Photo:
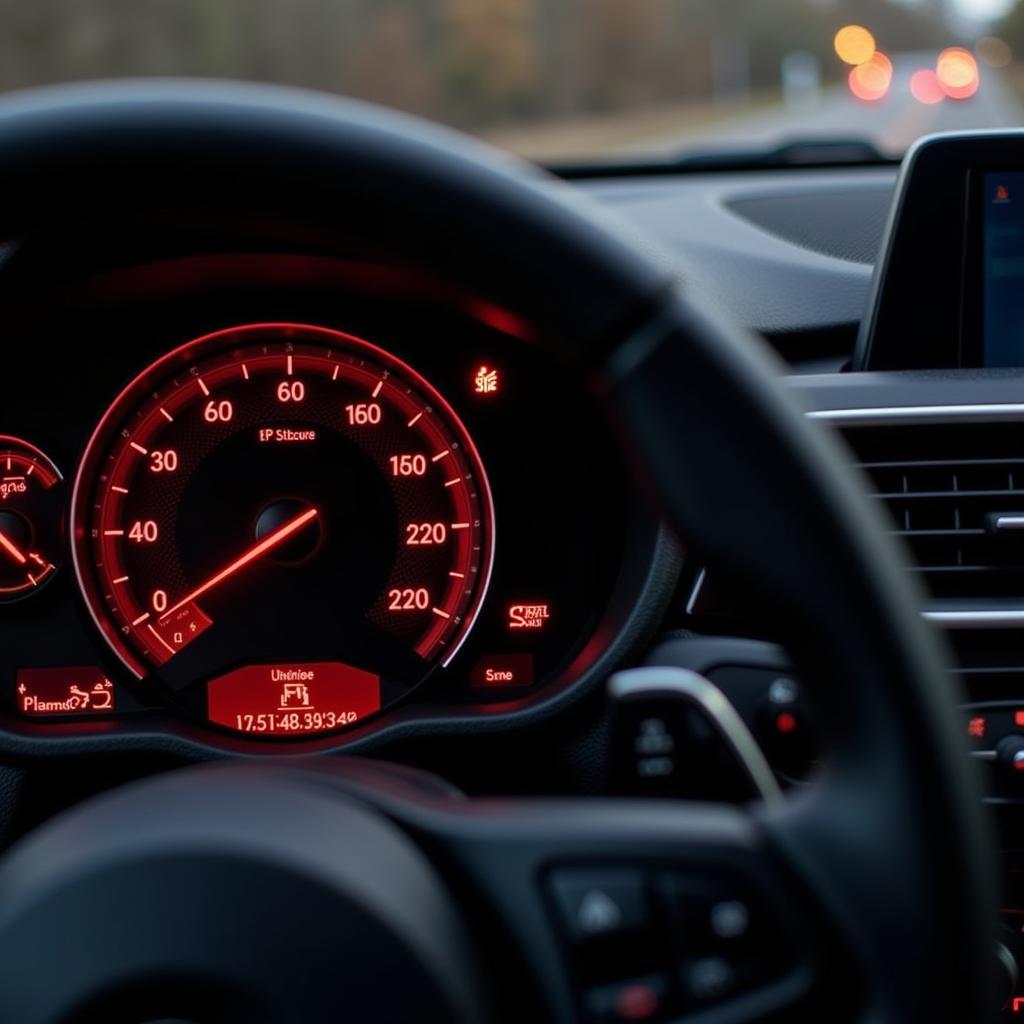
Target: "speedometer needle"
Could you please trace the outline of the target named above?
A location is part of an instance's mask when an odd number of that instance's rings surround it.
[[[26,564],[28,559],[10,539],[0,530],[0,547],[17,562],[20,564]]]
[[[213,589],[251,563],[278,546],[319,516],[319,511],[315,508],[311,508],[283,524],[190,593],[162,615],[160,619],[165,619],[174,613]]]

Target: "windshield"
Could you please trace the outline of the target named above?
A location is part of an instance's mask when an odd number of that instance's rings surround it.
[[[857,152],[899,156],[918,136],[934,131],[1010,126],[1024,122],[1024,0],[996,0],[0,0],[0,87],[8,89],[63,81],[141,75],[235,78],[298,85],[371,100],[459,127],[531,159],[560,163],[677,158],[689,153],[748,152],[831,140],[869,144]]]

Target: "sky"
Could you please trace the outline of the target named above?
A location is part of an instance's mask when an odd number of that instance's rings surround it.
[[[984,20],[1001,16],[1012,4],[1014,0],[953,0],[955,8],[966,18]]]

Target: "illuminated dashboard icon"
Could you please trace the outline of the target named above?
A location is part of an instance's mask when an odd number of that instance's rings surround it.
[[[33,594],[54,576],[63,559],[61,530],[64,487],[61,475],[52,461],[33,445],[16,438],[0,435],[0,602],[14,601]]]
[[[509,654],[485,656],[474,666],[470,674],[471,685],[475,688],[514,688],[532,685],[535,681],[534,659],[532,654],[526,653]]]
[[[480,395],[493,395],[498,393],[500,384],[499,370],[482,364],[474,373],[473,382],[474,393]]]
[[[51,717],[73,715],[98,715],[115,711],[116,695],[114,684],[96,666],[21,668],[16,673],[15,696],[18,712],[29,717]]]
[[[550,618],[550,609],[547,603],[537,603],[529,604],[523,603],[510,605],[508,612],[508,629],[513,630],[542,630]]]

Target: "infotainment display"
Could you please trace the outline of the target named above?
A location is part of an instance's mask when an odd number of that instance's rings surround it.
[[[1008,172],[984,172],[981,198],[982,263],[981,311],[982,315],[983,365],[998,367],[1024,367],[1024,171]]]
[[[856,370],[942,370],[960,368],[1024,368],[1024,129],[936,135],[915,143],[905,158],[896,186],[852,366]]]

